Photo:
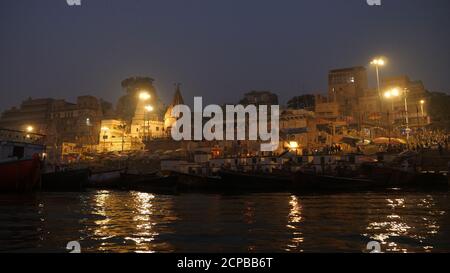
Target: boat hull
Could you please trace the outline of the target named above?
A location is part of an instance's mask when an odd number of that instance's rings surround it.
[[[40,186],[41,178],[41,173],[40,162],[39,158],[35,157],[35,158],[27,160],[19,160],[10,162],[6,162],[0,163],[0,192],[25,192],[34,190]]]
[[[51,173],[47,173],[42,175],[42,191],[81,191],[85,189],[88,185],[89,169],[82,169],[80,170],[74,170],[57,172]]]
[[[284,175],[261,174],[245,173],[241,172],[229,171],[220,171],[218,176],[221,176],[223,180],[223,186],[229,189],[239,190],[272,191],[282,191],[290,189],[292,184],[292,178],[290,175],[282,176]]]
[[[141,174],[143,175],[135,174],[121,174],[120,187],[121,189],[130,190],[140,191],[144,192],[165,193],[171,193],[177,191],[177,177],[171,175],[161,176],[154,174]]]
[[[293,190],[300,190],[323,191],[348,191],[369,190],[383,187],[384,186],[369,179],[352,178],[321,175],[312,174],[299,172],[295,174],[292,186]]]
[[[195,190],[197,191],[202,190],[208,191],[215,190],[219,190],[224,189],[223,181],[220,177],[212,176],[207,176],[177,172],[172,172],[171,175],[176,176],[177,180],[178,189],[186,191]]]
[[[89,182],[89,187],[103,189],[116,188],[120,186],[121,174],[122,170],[112,170],[114,171],[99,172],[95,173],[91,173],[88,180]]]

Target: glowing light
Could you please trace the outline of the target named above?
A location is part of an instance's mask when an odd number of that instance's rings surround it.
[[[298,142],[294,141],[290,141],[289,144],[289,148],[294,149],[298,149],[299,147]]]
[[[145,109],[147,112],[152,112],[154,110],[153,106],[149,105],[147,105],[146,104]]]
[[[397,97],[400,96],[400,92],[398,88],[394,88],[390,90],[385,92],[384,95],[384,97],[388,99],[393,97]]]
[[[391,92],[392,96],[396,97],[399,96],[400,92],[399,92],[398,88],[395,88],[391,90]]]
[[[143,91],[139,93],[139,99],[145,101],[150,99],[151,97],[151,96],[147,91]]]
[[[384,66],[386,62],[385,60],[381,58],[377,58],[377,59],[372,60],[370,64],[377,66]]]
[[[425,104],[425,100],[420,100],[420,104],[423,104],[421,105]]]
[[[33,126],[27,126],[26,130],[28,131],[26,132],[32,132],[34,130]]]
[[[107,132],[105,131],[109,131],[109,128],[107,127],[102,127],[101,130]]]

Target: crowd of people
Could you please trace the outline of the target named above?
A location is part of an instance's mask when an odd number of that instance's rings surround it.
[[[444,155],[445,152],[449,150],[450,134],[443,131],[438,130],[432,131],[434,130],[429,130],[418,133],[412,136],[410,143],[410,149],[415,151],[434,150],[438,150],[440,155]]]

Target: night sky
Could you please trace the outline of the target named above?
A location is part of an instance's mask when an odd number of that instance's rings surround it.
[[[192,95],[202,95],[206,103],[238,102],[244,92],[252,90],[271,90],[278,94],[283,103],[292,96],[306,93],[326,91],[328,69],[367,64],[373,56],[382,55],[389,59],[388,66],[382,71],[383,75],[407,74],[413,79],[420,79],[432,91],[450,91],[450,0],[382,0],[382,7],[369,7],[364,0],[137,0],[82,0],[82,7],[69,7],[64,0],[0,0],[0,111],[16,105],[29,96],[35,98],[52,97],[73,100],[79,95],[91,94],[115,103],[117,98],[123,94],[120,83],[126,77],[137,75],[153,77],[162,101],[169,102],[174,92],[174,82],[181,82],[186,103],[192,104]],[[374,84],[374,71],[370,68],[369,73],[372,87]]]

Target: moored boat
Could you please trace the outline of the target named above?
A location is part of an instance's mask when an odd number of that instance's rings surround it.
[[[31,191],[35,189],[39,188],[41,180],[41,165],[39,157],[37,155],[32,159],[16,160],[5,162],[0,163],[0,192],[24,192]]]
[[[177,190],[177,177],[170,175],[160,175],[156,173],[146,174],[137,174],[121,173],[120,188],[127,190],[133,190],[147,192],[173,192]]]
[[[42,143],[43,135],[36,134],[19,131],[4,129],[0,129],[0,192],[23,192],[30,191],[40,188],[41,176],[42,159],[45,158],[45,147]]]
[[[224,188],[223,181],[220,176],[206,175],[198,174],[194,174],[179,172],[172,171],[169,175],[177,177],[177,185],[179,190],[204,190],[208,191],[213,190],[219,190]]]
[[[75,170],[68,170],[42,174],[42,185],[41,189],[44,191],[80,191],[85,190],[88,184],[89,173],[89,169],[79,169]]]
[[[292,183],[292,179],[291,175],[287,174],[256,173],[250,173],[227,170],[221,170],[218,174],[222,177],[224,186],[230,188],[237,190],[266,190],[275,191],[286,190],[290,188]]]
[[[123,171],[123,169],[118,169],[116,170],[111,170],[103,171],[91,172],[90,171],[88,180],[89,182],[89,187],[96,188],[100,188],[104,189],[109,188],[115,188],[119,187],[119,183],[121,178],[121,174]]]
[[[371,190],[383,187],[380,183],[376,183],[376,182],[370,179],[357,177],[343,177],[327,175],[323,175],[315,174],[304,172],[297,172],[294,177],[292,186],[293,190],[300,190],[323,191],[346,191],[367,190]]]

